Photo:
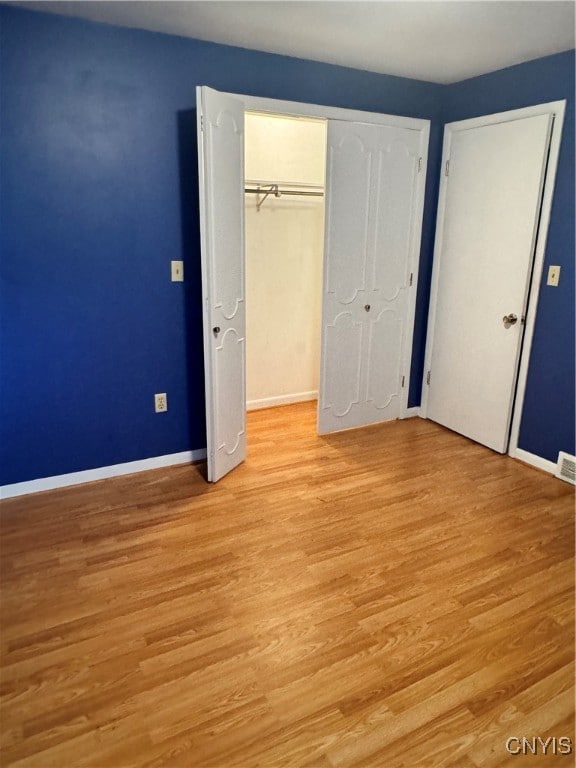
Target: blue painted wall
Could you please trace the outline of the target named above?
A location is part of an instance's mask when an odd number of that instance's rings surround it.
[[[164,35],[97,24],[0,5],[1,182],[0,191],[0,485],[205,447],[196,143],[195,85],[204,84],[226,91],[434,119],[426,206],[410,403],[419,403],[439,163],[441,86]],[[182,285],[168,281],[171,259],[184,259],[186,281]],[[153,393],[167,391],[170,410],[159,416],[153,412]]]
[[[410,394],[411,406],[420,402],[442,127],[443,122],[565,97],[569,104],[546,262],[563,265],[560,289],[542,289],[520,443],[527,450],[554,461],[558,450],[574,451],[574,102],[574,53],[544,59],[448,87],[147,32],[107,26],[0,5],[0,485],[205,447],[196,143],[195,85],[204,83],[220,90],[432,119],[432,127]],[[184,259],[186,280],[182,285],[168,281],[171,259]],[[153,392],[168,391],[169,413],[153,413]]]
[[[575,196],[574,192],[575,172],[574,140],[575,52],[569,51],[461,82],[446,88],[444,96],[444,123],[551,101],[568,99],[545,260],[544,273],[540,290],[535,331],[531,355],[518,447],[536,455],[556,462],[559,449],[575,455],[575,230],[574,226]],[[561,284],[556,288],[545,286],[548,268],[552,264],[561,266]]]

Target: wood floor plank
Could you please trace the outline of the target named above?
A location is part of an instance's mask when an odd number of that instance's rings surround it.
[[[474,443],[431,422],[414,418],[318,438],[315,432],[315,404],[305,403],[248,414],[248,460],[216,485],[205,483],[202,466],[177,466],[1,502],[0,762],[4,768],[136,768],[170,766],[185,768],[550,768],[572,765],[574,755],[510,755],[504,747],[508,736],[574,737],[574,491],[568,484]]]

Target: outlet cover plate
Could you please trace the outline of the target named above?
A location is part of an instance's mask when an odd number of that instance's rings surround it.
[[[155,413],[167,412],[167,393],[158,393],[154,395],[155,401]]]

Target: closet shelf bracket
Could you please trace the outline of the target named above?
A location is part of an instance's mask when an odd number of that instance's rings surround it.
[[[274,197],[279,198],[281,194],[279,188],[277,184],[271,184],[266,187],[257,186],[256,190],[247,188],[244,192],[252,193],[256,193],[258,196],[256,204],[257,210],[259,211],[261,207],[266,200],[270,195],[274,195]]]

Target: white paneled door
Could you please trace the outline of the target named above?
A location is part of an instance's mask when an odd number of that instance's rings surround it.
[[[429,382],[427,401],[428,417],[499,452],[507,451],[509,432],[532,266],[552,124],[550,113],[467,128],[463,123],[453,129],[449,125],[445,147],[445,168],[436,247],[428,358]]]
[[[204,344],[206,395],[208,480],[215,482],[246,458],[245,335],[244,182],[244,104],[239,100],[205,87],[198,87],[197,94],[200,200]]]
[[[329,120],[326,190],[326,216],[320,386],[318,409],[318,432],[326,433],[397,418],[406,406],[412,333],[410,310],[413,300],[408,293],[417,290],[413,278],[419,243],[418,175],[421,168],[421,132],[413,129]]]

